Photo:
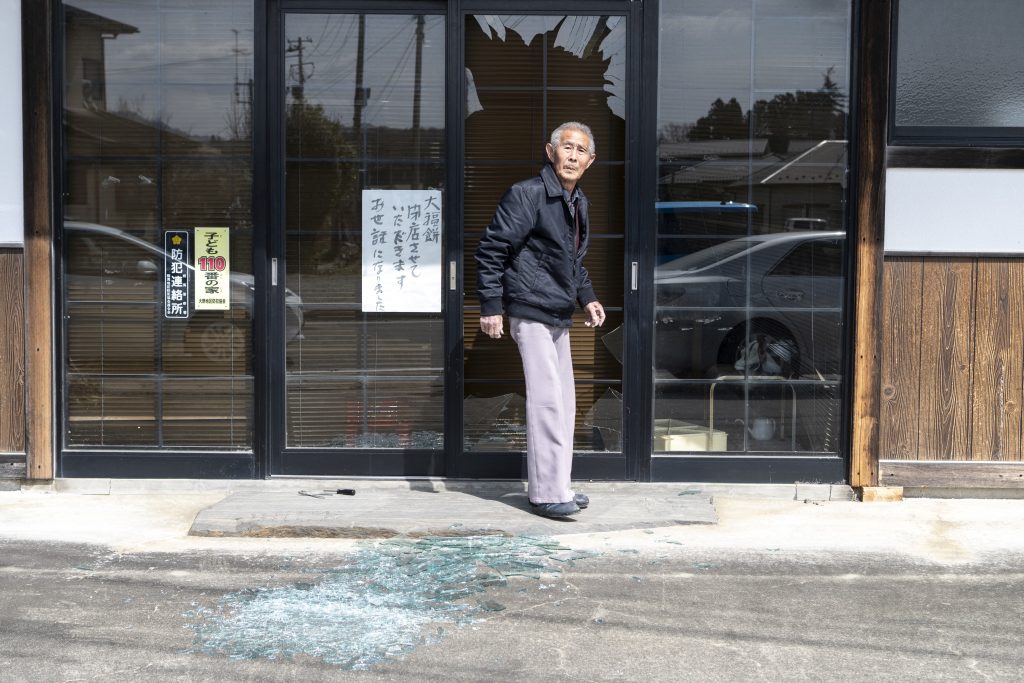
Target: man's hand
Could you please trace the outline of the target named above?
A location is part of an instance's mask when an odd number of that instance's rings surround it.
[[[481,316],[480,321],[481,330],[490,337],[496,339],[501,339],[503,332],[503,315],[492,315],[490,316]]]
[[[600,327],[604,322],[606,318],[605,312],[602,305],[599,302],[595,301],[585,305],[585,311],[588,316],[588,320],[584,322],[587,327]]]

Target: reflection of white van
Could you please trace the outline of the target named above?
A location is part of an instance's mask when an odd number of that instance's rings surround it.
[[[785,220],[784,231],[809,230],[828,230],[828,220],[821,218],[799,217],[792,217]]]

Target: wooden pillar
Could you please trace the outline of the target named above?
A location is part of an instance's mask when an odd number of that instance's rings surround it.
[[[880,392],[881,384],[883,239],[884,235],[884,206],[889,80],[890,33],[892,0],[861,0],[858,4],[857,97],[854,124],[856,131],[855,165],[856,231],[854,280],[854,339],[850,486],[858,488],[878,486]]]
[[[54,0],[22,0],[23,110],[25,240],[26,332],[26,425],[27,479],[48,480],[54,477],[54,434],[53,235],[52,199],[54,172],[52,154],[52,16]]]

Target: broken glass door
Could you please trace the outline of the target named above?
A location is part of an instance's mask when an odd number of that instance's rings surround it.
[[[506,476],[517,472],[526,447],[525,390],[519,353],[509,334],[496,341],[480,332],[474,254],[480,238],[505,190],[515,182],[537,175],[545,162],[545,145],[552,130],[565,121],[582,121],[592,129],[596,143],[596,160],[579,185],[591,200],[590,222],[591,238],[586,264],[608,318],[603,328],[586,328],[579,310],[570,333],[577,392],[575,447],[578,473],[588,457],[619,456],[622,450],[622,373],[623,271],[625,239],[627,17],[604,15],[466,15],[464,19],[465,76],[464,241],[464,345],[463,454],[459,472]]]

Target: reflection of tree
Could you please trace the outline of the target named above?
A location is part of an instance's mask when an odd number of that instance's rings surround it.
[[[303,249],[303,254],[320,262],[358,258],[360,246],[358,238],[344,238],[344,231],[357,231],[359,226],[358,213],[360,207],[356,195],[358,184],[355,168],[350,164],[344,164],[339,160],[353,157],[356,153],[345,140],[345,129],[341,123],[327,115],[322,105],[309,103],[301,96],[287,108],[287,147],[289,154],[322,161],[304,165],[296,174],[298,182],[288,182],[289,194],[298,193],[288,198],[287,205],[297,212],[297,224],[291,222],[290,229],[322,234],[301,239],[310,249]]]
[[[666,123],[658,130],[658,143],[673,143],[684,142],[689,139],[689,133],[693,127],[692,124]]]
[[[718,97],[712,104],[707,115],[698,119],[689,132],[688,139],[692,141],[713,140],[744,139],[749,137],[749,129],[740,104],[734,97],[727,102]]]
[[[824,77],[823,85],[816,91],[799,91],[777,95],[769,101],[759,100],[747,116],[751,124],[752,137],[783,137],[787,139],[810,139],[815,140],[842,139],[845,134],[846,115],[845,110],[846,97],[832,78],[833,69],[829,68]]]
[[[687,130],[685,125],[675,124],[663,128],[660,134],[665,141],[675,141],[685,129],[686,139],[694,141],[764,138],[775,139],[780,145],[791,139],[822,140],[843,138],[846,122],[846,97],[832,77],[834,69],[830,68],[824,75],[823,84],[818,90],[781,93],[770,100],[758,100],[745,115],[738,101],[733,97],[727,102],[719,98],[712,103],[707,114],[699,119]]]

